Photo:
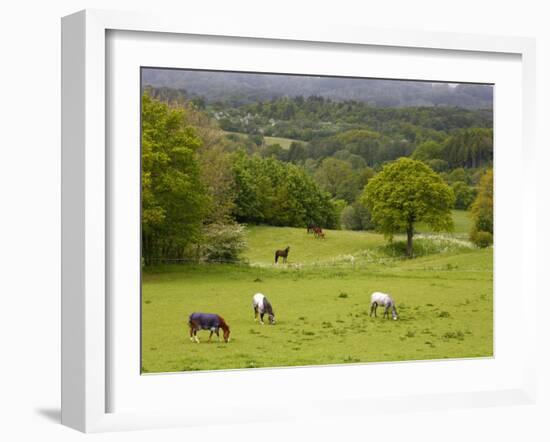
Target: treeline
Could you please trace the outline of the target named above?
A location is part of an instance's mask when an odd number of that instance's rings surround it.
[[[166,89],[144,89],[142,99],[142,247],[145,264],[154,264],[156,259],[235,260],[246,245],[242,225],[248,223],[299,227],[311,223],[327,228],[362,230],[375,228],[371,216],[361,197],[367,184],[387,163],[403,156],[422,161],[439,174],[454,193],[454,208],[466,210],[473,206],[482,220],[475,231],[493,233],[486,225],[488,207],[492,205],[492,199],[485,198],[480,202],[479,188],[482,175],[492,166],[493,150],[492,113],[451,108],[430,108],[378,109],[354,102],[335,102],[317,97],[274,100],[235,108],[207,104],[197,96],[190,100],[180,91]],[[296,140],[284,148],[267,138],[267,133],[285,135],[266,129],[280,127],[280,121],[299,129],[307,126],[313,131],[309,140]],[[222,131],[224,118],[234,117],[244,125],[236,132]],[[487,243],[487,233],[473,234],[472,238]]]
[[[180,105],[163,103],[144,92],[142,99],[142,256],[146,265],[154,264],[159,260],[235,260],[245,246],[244,233],[240,223],[261,223],[284,226],[302,226],[310,222],[332,228],[339,226],[339,212],[329,193],[325,191],[299,166],[254,154],[250,154],[235,142],[226,139],[195,106],[188,103]]]
[[[337,228],[339,224],[335,207],[328,192],[323,192],[320,187],[311,177],[307,175],[304,169],[293,164],[281,162],[273,158],[263,158],[257,155],[249,156],[244,151],[240,151],[235,154],[233,166],[237,191],[235,202],[235,219],[240,222],[299,227],[312,223],[330,228]]]
[[[148,94],[162,101],[180,105],[190,103],[213,119],[222,130],[241,137],[233,139],[243,143],[242,133],[248,137],[246,141],[250,147],[259,146],[258,152],[264,156],[273,156],[282,161],[305,165],[308,160],[320,161],[328,157],[350,156],[352,161],[363,160],[365,166],[380,169],[383,164],[404,156],[410,156],[425,162],[436,171],[449,171],[456,168],[486,168],[491,166],[493,158],[492,109],[466,109],[455,107],[419,107],[397,108],[378,107],[357,101],[334,101],[318,96],[300,97],[286,97],[239,106],[232,106],[222,102],[208,104],[200,97],[186,98],[184,90],[150,87],[145,89]],[[290,149],[265,141],[265,137],[281,137],[295,140]]]

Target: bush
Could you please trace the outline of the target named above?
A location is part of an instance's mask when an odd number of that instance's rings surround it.
[[[349,230],[366,230],[373,229],[374,226],[371,220],[371,216],[369,211],[367,207],[359,202],[356,202],[351,205],[347,206],[342,212],[340,217],[342,228]]]
[[[204,241],[201,247],[201,251],[202,259],[209,261],[225,261],[234,262],[240,259],[240,254],[246,247],[245,235],[244,230],[244,226],[236,223],[220,224],[222,223],[214,223],[204,227],[203,237]]]
[[[449,166],[447,161],[440,159],[432,159],[424,161],[429,167],[438,172],[441,172],[447,170]]]
[[[474,231],[471,235],[471,239],[473,243],[477,246],[481,248],[485,248],[488,247],[493,244],[493,236],[490,232],[482,231]]]
[[[455,208],[464,210],[468,209],[471,204],[475,200],[476,194],[475,188],[469,186],[465,183],[461,181],[457,181],[452,184],[452,188],[455,195]]]

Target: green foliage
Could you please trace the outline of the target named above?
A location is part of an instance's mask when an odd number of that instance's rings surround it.
[[[452,187],[455,197],[455,208],[464,210],[468,209],[474,200],[476,196],[476,190],[472,187],[461,181],[456,181],[458,182],[453,183]]]
[[[359,183],[359,176],[354,172],[351,163],[331,157],[324,159],[315,174],[315,178],[323,190],[328,191],[334,198],[346,200],[348,203],[355,200],[360,190]]]
[[[219,120],[225,130],[239,132],[256,133],[260,128],[266,136],[275,136],[308,141],[331,136],[346,130],[366,130],[381,133],[397,140],[405,139],[409,142],[418,143],[428,140],[443,141],[440,133],[471,127],[492,127],[492,114],[489,109],[473,110],[455,107],[385,107],[373,106],[369,103],[357,101],[334,101],[320,97],[311,96],[306,98],[300,97],[288,97],[257,102],[241,106],[235,106],[229,102],[211,106],[211,112],[219,112],[222,108],[225,114]]]
[[[490,169],[481,177],[478,194],[471,207],[471,213],[474,220],[474,225],[472,229],[471,236],[472,241],[482,247],[492,243],[493,225],[493,170]]]
[[[456,131],[445,143],[444,148],[444,157],[452,168],[461,167],[466,167],[475,168],[485,166],[492,164],[493,156],[493,130],[485,128],[469,128]]]
[[[280,226],[303,226],[311,222],[330,228],[336,227],[338,223],[337,213],[328,193],[322,191],[313,180],[301,167],[288,163],[284,163],[273,158],[263,158],[257,155],[249,156],[242,151],[235,154],[233,168],[237,190],[235,215],[237,220],[241,222],[262,223]]]
[[[493,244],[493,236],[490,232],[484,231],[473,231],[471,235],[471,239],[473,243],[477,246],[481,248],[485,248],[488,247]]]
[[[181,258],[190,244],[199,237],[202,221],[208,211],[209,199],[200,177],[197,153],[201,143],[194,130],[187,124],[185,111],[180,108],[172,108],[144,94],[142,98],[142,240],[143,256],[148,265],[153,258]]]
[[[445,178],[446,180],[449,184],[453,184],[458,182],[462,182],[468,184],[470,184],[470,177],[464,168],[460,167],[455,169],[454,169],[447,174],[446,174]]]
[[[454,203],[454,196],[452,191],[437,174],[422,162],[406,158],[402,158],[384,166],[383,170],[367,183],[362,200],[370,210],[372,219],[378,230],[391,239],[396,233],[406,232],[408,236],[408,255],[413,256],[412,239],[415,223],[423,222],[430,226],[434,231],[451,230],[452,226],[451,210]]]
[[[240,260],[240,255],[246,248],[246,244],[244,226],[236,223],[230,223],[222,224],[216,223],[205,226],[203,233],[203,240],[200,246],[203,259],[207,261],[211,261],[234,262]]]
[[[440,172],[447,170],[449,166],[447,161],[440,159],[431,159],[423,161],[429,166],[429,167],[435,171]]]
[[[359,201],[357,201],[352,204],[347,206],[342,212],[341,217],[341,224],[344,229],[351,230],[369,230],[374,228],[369,210],[366,205],[365,205]]]
[[[417,160],[422,161],[426,161],[436,159],[443,160],[443,145],[432,140],[430,140],[419,144],[411,156],[411,158]]]

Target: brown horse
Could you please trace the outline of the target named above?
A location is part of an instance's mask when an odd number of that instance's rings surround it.
[[[314,227],[313,229],[314,237],[317,238],[325,239],[325,234],[322,229],[323,228],[318,227]]]
[[[279,262],[278,261],[278,258],[281,257],[283,258],[283,263],[285,263],[287,262],[287,258],[290,248],[288,245],[285,250],[277,250],[275,253],[275,263]]]

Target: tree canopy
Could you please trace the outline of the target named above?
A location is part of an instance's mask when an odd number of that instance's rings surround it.
[[[179,257],[183,252],[200,234],[202,221],[208,210],[209,199],[200,177],[197,155],[201,142],[192,128],[186,124],[186,114],[182,108],[171,108],[167,105],[151,98],[147,93],[142,96],[142,237],[143,257],[148,264],[155,257]]]
[[[471,207],[471,211],[474,221],[474,225],[471,234],[471,238],[473,242],[480,246],[485,247],[493,243],[493,170],[490,169],[481,177],[477,196]]]
[[[363,195],[363,200],[371,212],[372,219],[377,229],[391,239],[395,234],[406,232],[407,236],[407,253],[410,258],[413,253],[413,243],[414,225],[419,222],[423,222],[431,226],[434,231],[451,230],[452,226],[451,210],[454,203],[454,196],[450,187],[443,181],[441,177],[422,162],[406,158],[401,158],[384,166],[382,170],[368,182]]]

